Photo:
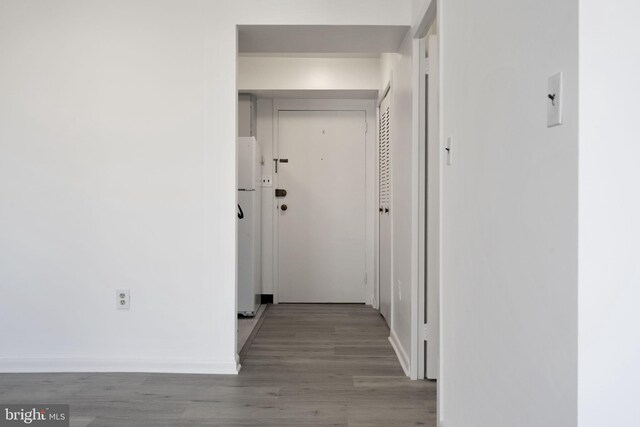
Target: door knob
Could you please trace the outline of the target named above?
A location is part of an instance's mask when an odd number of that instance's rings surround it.
[[[282,211],[286,211],[288,208],[286,204],[282,204],[280,207],[280,208]]]

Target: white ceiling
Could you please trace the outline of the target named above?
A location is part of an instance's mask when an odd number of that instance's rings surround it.
[[[240,53],[322,53],[331,54],[348,53],[377,54],[387,52],[397,52],[409,28],[408,26],[328,26],[268,25],[246,25],[239,26],[238,47]]]

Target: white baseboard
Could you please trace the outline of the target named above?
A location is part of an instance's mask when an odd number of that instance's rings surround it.
[[[400,364],[406,376],[410,377],[410,360],[406,352],[402,346],[397,336],[392,329],[390,332],[389,340],[398,358]]]
[[[235,356],[236,374],[240,372],[241,368],[240,359],[240,357],[238,353],[236,353]]]
[[[377,310],[379,310],[379,307],[375,297],[371,296],[372,297],[368,297],[367,300],[366,305],[368,305]]]
[[[76,372],[119,372],[162,373],[205,374],[217,374],[234,375],[238,373],[240,368],[239,362],[235,359],[228,362],[199,360],[169,359],[164,360],[154,359],[104,359],[82,358],[0,358],[0,373],[53,373]]]

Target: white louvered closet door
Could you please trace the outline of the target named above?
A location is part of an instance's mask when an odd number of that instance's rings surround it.
[[[390,126],[390,114],[389,91],[380,105],[379,114],[379,224],[379,292],[380,312],[390,326],[391,320],[391,292],[392,288],[391,267],[391,165],[390,143],[391,141]]]

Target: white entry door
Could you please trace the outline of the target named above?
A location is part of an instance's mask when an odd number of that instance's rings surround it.
[[[391,293],[392,289],[391,262],[391,217],[390,213],[391,205],[391,188],[390,113],[389,93],[387,93],[380,105],[379,112],[379,155],[378,162],[379,168],[378,172],[379,182],[379,293],[380,311],[389,326],[391,322]]]
[[[278,238],[278,302],[313,302],[360,303],[365,302],[365,140],[366,119],[365,111],[278,111],[278,189],[286,190],[286,196],[276,198]]]

